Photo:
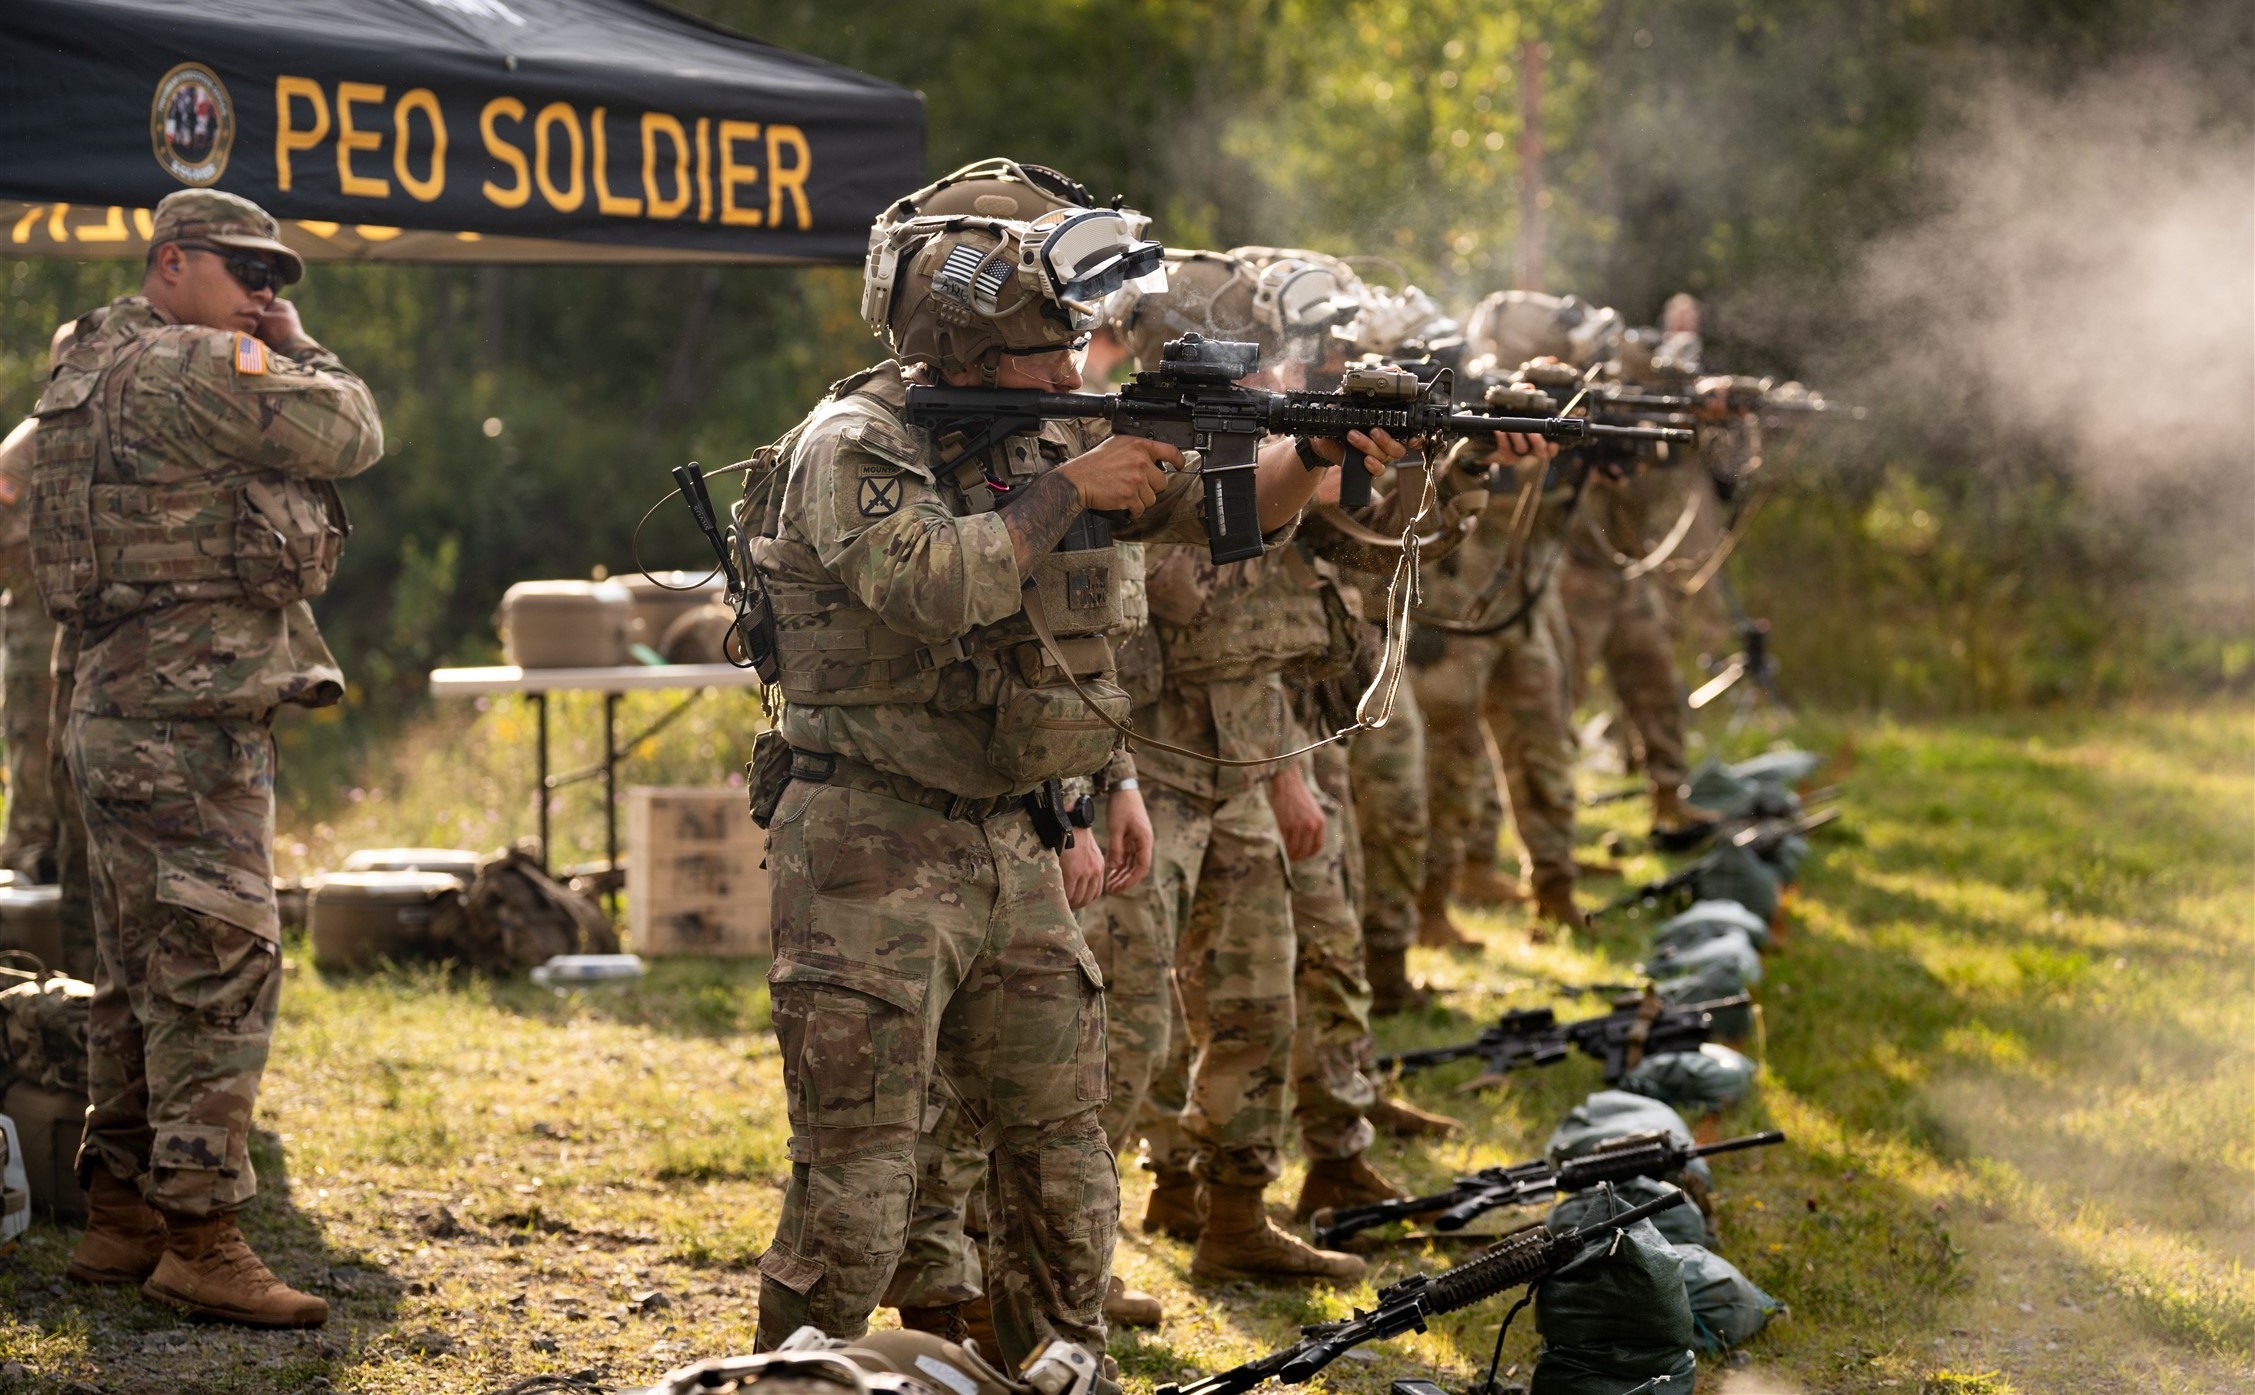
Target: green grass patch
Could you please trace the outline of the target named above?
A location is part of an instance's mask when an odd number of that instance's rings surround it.
[[[1748,1348],[1752,1371],[1711,1365],[1705,1389],[1981,1393],[2114,1387],[2187,1392],[2255,1388],[2255,1109],[2255,1052],[2244,1029],[2255,1009],[2255,715],[2215,708],[1912,726],[1812,719],[1780,735],[1841,752],[1848,817],[1819,838],[1762,991],[1762,1087],[1714,1129],[1785,1128],[1790,1145],[1717,1160],[1725,1254],[1793,1310]],[[591,1369],[622,1383],[752,1341],[760,1253],[777,1218],[787,1133],[761,963],[661,962],[640,986],[556,995],[526,983],[410,966],[354,979],[324,977],[295,945],[254,1154],[263,1184],[248,1226],[282,1274],[329,1297],[337,1317],[318,1334],[245,1333],[184,1323],[128,1294],[61,1286],[72,1235],[41,1224],[0,1272],[0,1361],[25,1368],[24,1389],[221,1392],[485,1392],[533,1373]],[[530,824],[522,711],[442,713],[383,762],[385,797],[293,796],[284,827],[308,864],[374,843],[499,843]],[[1120,1272],[1168,1302],[1167,1326],[1113,1343],[1131,1391],[1241,1361],[1371,1297],[1374,1286],[1465,1258],[1466,1247],[1390,1243],[1373,1250],[1371,1284],[1352,1293],[1191,1284],[1188,1247],[1137,1231],[1148,1175],[1127,1164]],[[1594,1010],[1554,986],[1631,977],[1651,919],[1618,917],[1564,945],[1529,946],[1515,913],[1469,917],[1490,945],[1477,957],[1419,953],[1416,971],[1450,990],[1434,1009],[1381,1025],[1386,1049],[1460,1040],[1501,1009],[1553,1001],[1566,1016]],[[1579,1058],[1475,1097],[1459,1094],[1472,1062],[1418,1076],[1408,1092],[1471,1126],[1440,1144],[1379,1144],[1377,1165],[1421,1191],[1469,1168],[1531,1156],[1598,1074]],[[1415,1375],[1461,1390],[1484,1366],[1502,1304],[1458,1314],[1325,1374],[1328,1387],[1368,1395]],[[718,702],[671,731],[635,778],[709,780],[753,722]],[[1617,805],[1593,816],[1588,837],[1617,832],[1639,877],[1662,865],[1638,852],[1641,810]],[[1533,1355],[1533,1324],[1521,1319],[1503,1359],[1523,1377]],[[590,810],[570,804],[560,825],[587,850]]]

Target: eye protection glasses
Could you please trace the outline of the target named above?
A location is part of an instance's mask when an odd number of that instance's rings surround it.
[[[273,290],[277,294],[296,279],[282,266],[254,252],[199,242],[182,241],[178,245],[185,249],[204,252],[220,258],[231,276],[247,291]]]

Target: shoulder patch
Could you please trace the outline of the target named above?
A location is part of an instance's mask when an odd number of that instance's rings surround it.
[[[263,376],[267,374],[269,359],[264,342],[249,334],[237,334],[234,349],[234,370],[240,376]]]
[[[904,478],[900,473],[864,475],[858,483],[857,505],[860,513],[864,518],[878,518],[888,516],[897,511],[903,502]]]

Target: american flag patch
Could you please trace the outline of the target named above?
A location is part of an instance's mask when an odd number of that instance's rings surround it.
[[[248,334],[239,334],[235,350],[234,362],[235,370],[239,375],[265,375],[268,370],[266,348],[262,341]]]

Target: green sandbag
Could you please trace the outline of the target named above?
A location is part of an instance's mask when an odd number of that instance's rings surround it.
[[[1695,902],[1713,900],[1736,901],[1766,924],[1774,918],[1780,900],[1780,882],[1776,871],[1749,849],[1735,844],[1723,844],[1703,859],[1692,885]]]
[[[1644,974],[1657,980],[1692,974],[1715,975],[1715,982],[1729,982],[1728,993],[1736,993],[1759,983],[1765,971],[1756,938],[1740,926],[1730,925],[1693,943],[1657,945],[1643,967]]]
[[[1736,900],[1717,900],[1701,899],[1684,911],[1661,923],[1653,932],[1651,946],[1654,951],[1683,950],[1732,933],[1743,934],[1758,951],[1771,948],[1773,936],[1767,921]]]
[[[1675,1245],[1694,1322],[1694,1340],[1699,1352],[1717,1356],[1752,1339],[1785,1305],[1753,1284],[1735,1265],[1700,1244],[1675,1241]]]
[[[1617,1083],[1620,1089],[1659,1100],[1680,1111],[1699,1113],[1717,1112],[1748,1097],[1755,1078],[1755,1064],[1744,1054],[1711,1041],[1695,1051],[1661,1053],[1646,1058],[1624,1073]]]
[[[1753,782],[1742,778],[1718,760],[1710,756],[1701,761],[1692,773],[1686,785],[1686,795],[1691,802],[1704,808],[1733,815],[1739,806],[1751,800],[1760,788]]]
[[[1688,1146],[1696,1145],[1691,1130],[1675,1109],[1657,1100],[1623,1090],[1610,1089],[1594,1092],[1574,1108],[1549,1138],[1545,1155],[1552,1164],[1590,1152],[1608,1140],[1635,1134],[1666,1133]],[[1712,1172],[1704,1159],[1691,1159],[1684,1170],[1704,1184],[1712,1183]]]
[[[1741,781],[1782,790],[1791,790],[1811,778],[1823,762],[1823,757],[1805,750],[1788,749],[1766,753],[1729,766],[1730,774]]]
[[[1810,845],[1805,837],[1795,834],[1781,840],[1763,853],[1763,858],[1778,875],[1782,884],[1790,886],[1797,882],[1799,872],[1811,851]]]
[[[1656,1395],[1690,1395],[1695,1377],[1694,1326],[1677,1254],[1648,1219],[1591,1246],[1536,1289],[1535,1322],[1544,1342],[1530,1379],[1529,1395],[1624,1395],[1630,1391],[1648,1391]]]
[[[1639,1177],[1612,1184],[1610,1203],[1604,1186],[1568,1194],[1553,1206],[1545,1221],[1554,1232],[1590,1225],[1679,1189],[1665,1180]],[[1671,1245],[1707,1246],[1714,1239],[1703,1214],[1695,1205],[1680,1205],[1658,1213],[1649,1221]]]

